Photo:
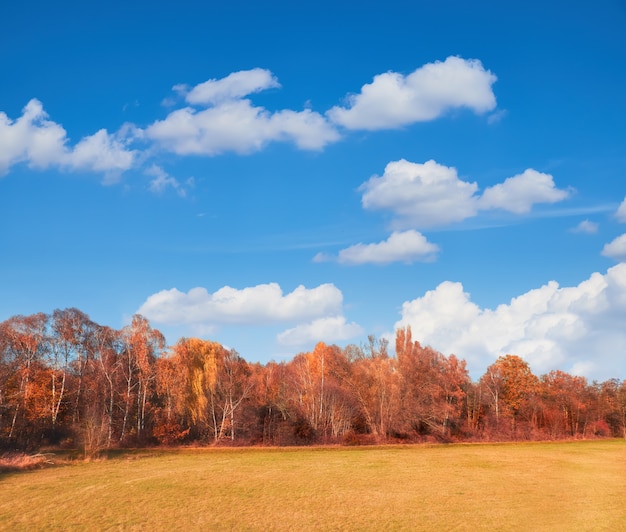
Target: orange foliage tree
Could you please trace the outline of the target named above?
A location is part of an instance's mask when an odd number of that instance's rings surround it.
[[[524,417],[532,426],[536,426],[537,404],[537,399],[539,388],[539,380],[532,372],[529,365],[520,356],[508,354],[498,358],[487,370],[481,381],[488,393],[491,407],[495,416],[496,430],[501,429],[500,419],[504,417],[509,421],[511,430],[515,435],[520,417]]]
[[[44,444],[82,445],[88,456],[114,445],[201,443],[257,443],[274,445],[343,442],[382,442],[397,438],[421,440],[599,437],[626,435],[626,382],[616,379],[590,384],[585,379],[556,370],[537,378],[526,361],[515,355],[500,356],[477,382],[471,382],[464,361],[453,354],[447,356],[413,339],[410,327],[396,331],[395,354],[389,354],[387,341],[370,336],[366,345],[340,347],[319,342],[312,351],[299,354],[289,361],[251,364],[217,342],[195,338],[183,338],[167,349],[163,335],[138,314],[121,330],[99,325],[78,309],[64,309],[49,315],[14,316],[0,324],[0,448],[32,449]]]
[[[396,331],[396,353],[401,384],[402,412],[402,430],[420,433],[433,433],[445,438],[450,437],[452,429],[459,428],[465,397],[465,388],[469,378],[464,361],[460,360],[454,355],[446,356],[429,347],[422,347],[419,342],[413,341],[410,327]]]

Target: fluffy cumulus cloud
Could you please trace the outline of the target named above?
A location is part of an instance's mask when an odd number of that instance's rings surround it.
[[[436,226],[460,221],[475,215],[477,210],[475,194],[478,188],[477,184],[463,181],[459,178],[455,168],[441,165],[431,159],[424,164],[410,162],[403,159],[388,163],[382,176],[373,176],[358,188],[362,193],[362,204],[365,209],[376,210],[390,210],[395,216],[393,227],[399,229],[416,227],[421,228]]]
[[[173,90],[183,95],[188,106],[171,112],[165,119],[154,122],[145,131],[147,137],[159,143],[162,148],[183,155],[216,155],[230,151],[242,154],[258,151],[271,142],[293,142],[299,149],[318,150],[340,138],[336,125],[351,129],[379,129],[392,128],[418,121],[433,120],[452,108],[467,107],[480,114],[496,107],[495,97],[491,88],[497,77],[484,69],[480,61],[449,57],[446,61],[427,64],[406,77],[396,73],[387,73],[376,76],[372,83],[364,86],[359,94],[349,98],[350,108],[334,107],[324,116],[309,109],[269,111],[252,103],[248,96],[269,89],[281,87],[278,80],[270,71],[259,68],[232,73],[221,79],[211,79],[192,87],[177,85]]]
[[[439,250],[438,246],[429,242],[422,234],[414,230],[409,230],[404,232],[393,232],[387,240],[378,243],[364,244],[360,243],[347,248],[340,251],[337,258],[338,262],[342,264],[352,265],[368,263],[379,264],[386,264],[394,262],[411,263],[415,261],[430,261],[434,259]]]
[[[245,324],[249,325],[305,321],[322,317],[340,315],[343,297],[341,291],[332,284],[323,284],[315,288],[309,289],[301,285],[288,294],[284,294],[280,286],[276,282],[238,289],[226,286],[212,293],[201,287],[194,288],[185,293],[176,289],[164,290],[149,296],[139,309],[139,313],[156,322],[169,325],[219,324]]]
[[[363,334],[363,330],[356,322],[347,323],[346,318],[339,315],[316,319],[309,323],[302,324],[292,328],[288,329],[277,336],[278,343],[285,346],[303,346],[312,344],[322,341],[328,343],[344,341],[359,335]]]
[[[484,113],[496,108],[496,99],[491,87],[497,78],[477,60],[466,60],[459,57],[448,57],[445,61],[426,64],[406,76],[399,73],[389,72],[375,76],[372,83],[364,85],[359,93],[348,97],[347,107],[335,106],[327,112],[327,116],[334,122],[348,129],[358,129],[373,130],[397,128],[408,124],[436,119],[451,109],[467,108],[477,113]]]
[[[5,174],[14,164],[25,163],[33,168],[42,169],[53,167],[77,171],[86,171],[103,173],[111,177],[131,168],[137,155],[136,151],[128,149],[126,140],[120,135],[113,135],[102,129],[90,136],[85,137],[72,147],[69,144],[66,131],[62,126],[50,120],[40,101],[32,98],[25,107],[21,116],[15,120],[10,120],[5,113],[0,112],[0,175]]]
[[[308,109],[300,111],[286,110],[270,112],[264,108],[253,104],[246,96],[279,85],[272,73],[261,68],[234,73],[220,80],[209,80],[190,89],[175,87],[178,91],[186,92],[186,101],[196,107],[188,106],[171,112],[164,120],[156,121],[146,129],[145,133],[148,138],[157,142],[164,149],[183,155],[205,155],[212,156],[230,151],[241,154],[248,154],[259,150],[271,142],[292,142],[300,149],[319,150],[329,143],[339,140],[339,132],[321,115]]]
[[[460,283],[445,282],[422,296],[402,304],[402,319],[396,323],[396,327],[411,326],[413,338],[446,354],[453,353],[466,359],[478,376],[499,356],[509,353],[521,356],[529,362],[534,372],[541,374],[556,368],[576,373],[583,371],[587,377],[602,379],[621,374],[626,370],[626,329],[623,324],[626,313],[626,263],[620,263],[603,274],[595,273],[576,287],[561,287],[554,281],[519,296],[493,310],[481,308],[473,302]]]
[[[182,155],[199,155],[214,156],[227,152],[247,154],[262,150],[268,143],[281,142],[291,143],[304,150],[319,150],[341,138],[338,128],[357,129],[377,129],[392,128],[418,121],[433,120],[451,109],[463,107],[482,113],[494,109],[497,102],[491,88],[496,79],[492,73],[484,69],[480,61],[449,57],[445,61],[426,64],[407,76],[391,72],[376,76],[371,84],[363,86],[360,93],[349,98],[349,107],[333,107],[325,115],[308,109],[299,110],[283,109],[272,111],[252,103],[250,96],[266,90],[281,88],[277,78],[269,70],[258,68],[234,72],[221,79],[210,79],[195,86],[177,85],[172,89],[186,102],[181,107],[170,112],[164,119],[155,121],[143,130],[133,125],[124,126],[114,135],[102,129],[71,146],[65,129],[58,123],[51,121],[38,100],[32,99],[15,121],[0,111],[0,175],[7,173],[14,164],[25,163],[34,168],[57,167],[72,171],[88,171],[104,173],[108,181],[113,181],[122,173],[138,163],[139,151],[129,147],[131,142],[140,140],[153,143],[156,148]],[[174,186],[171,178],[167,185],[162,178],[156,185]]]
[[[296,110],[284,109],[273,112],[252,103],[248,96],[270,89],[281,88],[278,80],[269,70],[258,68],[234,72],[221,79],[211,79],[192,87],[177,84],[173,90],[185,99],[186,106],[172,111],[162,120],[157,120],[143,130],[132,125],[123,127],[114,135],[102,129],[70,146],[65,128],[51,120],[38,100],[32,99],[24,109],[22,115],[14,121],[0,111],[0,175],[7,173],[14,164],[25,163],[34,168],[59,167],[74,171],[90,171],[104,173],[110,181],[137,162],[139,152],[128,147],[133,140],[153,141],[161,149],[181,155],[202,155],[213,156],[226,152],[248,154],[262,149],[271,142],[289,142],[304,150],[319,150],[341,138],[337,125],[352,129],[376,129],[394,127],[417,121],[434,119],[452,108],[466,107],[480,113],[493,109],[496,104],[491,87],[496,77],[484,69],[480,61],[449,57],[445,61],[426,64],[407,76],[390,72],[376,76],[373,83],[363,86],[360,94],[350,97],[350,108],[334,107],[324,115],[310,109]]]
[[[517,214],[524,214],[529,212],[536,203],[554,203],[566,199],[571,192],[556,187],[552,176],[529,168],[521,174],[508,178],[504,182],[485,189],[482,195],[478,195],[478,185],[474,182],[470,182],[460,179],[455,168],[442,165],[432,160],[422,164],[410,162],[403,159],[388,163],[382,176],[373,176],[358,188],[362,193],[362,204],[365,209],[391,211],[393,218],[391,224],[394,229],[425,228],[444,225],[461,221],[477,215],[480,210],[490,210],[497,209]]]
[[[524,214],[529,212],[534,204],[541,203],[555,203],[566,199],[569,195],[569,191],[556,188],[554,181],[552,176],[532,169],[528,169],[521,174],[508,178],[502,183],[485,189],[479,201],[479,208],[484,209],[502,209],[517,214]]]
[[[104,173],[110,175],[118,175],[122,172],[131,168],[133,164],[137,152],[133,150],[129,151],[125,145],[125,143],[103,129],[92,135],[84,138],[75,145],[73,149],[68,152],[66,164],[74,170],[84,170]]]
[[[0,113],[0,173],[6,173],[11,166],[17,163],[26,162],[32,167],[41,168],[60,163],[65,154],[66,131],[59,125],[47,119],[48,115],[44,112],[42,104],[34,98],[24,107],[22,116],[13,121],[4,113]]]
[[[338,128],[371,130],[397,127],[417,121],[433,120],[451,109],[466,107],[480,114],[495,109],[496,101],[491,87],[497,78],[477,61],[448,56],[445,61],[426,64],[406,76],[391,72],[377,75],[371,83],[363,86],[360,93],[349,97],[349,107],[333,107],[325,115],[308,109],[299,110],[283,109],[272,111],[252,103],[250,96],[266,90],[281,88],[277,78],[269,70],[258,68],[234,72],[221,79],[210,79],[194,86],[177,85],[172,88],[185,101],[184,105],[142,129],[132,125],[124,126],[114,135],[102,129],[70,146],[65,128],[49,119],[40,102],[33,98],[24,109],[22,116],[13,121],[0,111],[0,175],[8,172],[14,164],[25,163],[34,168],[58,167],[72,171],[90,171],[104,173],[110,182],[139,161],[139,150],[129,148],[131,142],[140,140],[153,143],[155,147],[181,155],[200,155],[213,156],[228,152],[247,154],[261,150],[271,142],[289,142],[304,150],[319,150],[341,138]]]
[[[623,235],[617,237],[612,241],[604,246],[602,251],[602,255],[608,257],[623,261],[626,261],[626,234],[621,234]]]
[[[621,222],[626,222],[626,196],[618,208],[615,215],[617,219]]]

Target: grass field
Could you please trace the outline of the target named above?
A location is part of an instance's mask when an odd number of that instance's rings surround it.
[[[0,529],[15,530],[345,530],[626,530],[626,441],[609,441],[483,445],[407,446],[299,449],[212,449],[128,452],[107,460],[7,474],[0,477]]]

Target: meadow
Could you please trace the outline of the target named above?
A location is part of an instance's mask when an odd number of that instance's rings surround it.
[[[422,530],[624,530],[626,526],[626,442],[622,440],[546,443],[476,444],[363,447],[200,449],[122,451],[105,459],[0,475],[0,529],[8,530]]]

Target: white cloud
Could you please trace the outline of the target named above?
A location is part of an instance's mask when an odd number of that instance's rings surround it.
[[[492,90],[492,84],[498,79],[477,60],[467,60],[451,56],[442,62],[438,61],[424,65],[407,76],[393,72],[389,72],[375,76],[373,82],[363,86],[360,93],[349,97],[347,107],[334,107],[327,112],[327,116],[334,122],[349,129],[361,129],[372,130],[396,128],[417,122],[427,121],[435,119],[452,109],[466,107],[477,113],[484,113],[496,108],[496,99]]]
[[[602,251],[602,255],[608,257],[613,258],[619,260],[626,260],[626,233],[617,237],[612,241],[604,246]]]
[[[68,146],[67,133],[62,126],[50,120],[40,101],[32,98],[24,108],[21,117],[13,121],[0,111],[0,175],[5,174],[14,164],[25,163],[34,168],[42,169],[56,167],[76,171],[88,171],[105,173],[110,179],[133,166],[137,152],[128,150],[124,141],[120,136],[110,134],[104,129],[82,139],[73,147]]]
[[[603,275],[595,273],[577,286],[560,288],[554,280],[493,309],[482,309],[472,302],[460,283],[445,282],[423,296],[403,303],[401,320],[396,323],[396,327],[412,326],[413,338],[445,353],[454,353],[467,360],[470,367],[477,371],[476,378],[499,356],[509,353],[521,356],[529,362],[534,372],[541,374],[556,368],[577,373],[585,369],[587,377],[604,379],[623,374],[626,369],[626,329],[623,324],[626,313],[626,263],[620,263]]]
[[[361,93],[350,99],[351,108],[334,107],[324,116],[307,108],[302,111],[282,110],[271,112],[262,107],[253,105],[247,96],[281,86],[270,70],[258,68],[232,73],[222,79],[210,79],[191,88],[184,85],[175,85],[174,90],[185,97],[188,106],[171,112],[164,120],[156,121],[146,129],[146,135],[160,144],[162,148],[184,156],[192,154],[213,156],[229,151],[246,154],[258,151],[271,142],[293,142],[300,149],[319,150],[328,144],[340,140],[335,123],[351,129],[375,129],[396,127],[417,121],[432,120],[453,108],[467,107],[478,113],[486,112],[496,107],[495,97],[491,88],[497,77],[484,69],[480,61],[449,57],[445,61],[426,64],[406,77],[395,73],[377,75],[372,84],[363,86]]]
[[[170,325],[213,324],[260,324],[304,321],[341,313],[343,294],[332,284],[323,284],[315,288],[308,289],[301,285],[285,296],[277,283],[271,283],[244,288],[239,290],[228,286],[223,287],[212,294],[202,287],[194,288],[185,293],[174,288],[156,293],[148,297],[137,312],[156,322]]]
[[[598,232],[599,227],[598,223],[587,220],[583,220],[575,227],[571,229],[571,232],[578,233],[590,234],[594,234]]]
[[[336,129],[320,114],[308,109],[297,111],[287,109],[271,112],[262,107],[253,105],[245,96],[281,86],[275,76],[268,70],[257,68],[251,70],[235,72],[221,79],[211,79],[190,89],[183,85],[174,86],[174,90],[184,95],[189,106],[172,111],[164,120],[154,122],[144,131],[147,137],[159,143],[163,149],[182,155],[203,155],[214,156],[228,151],[240,154],[249,154],[260,150],[271,142],[292,142],[302,150],[319,150],[329,143],[338,141],[340,136]],[[206,108],[197,109],[198,105]]]
[[[363,329],[356,322],[346,323],[345,316],[332,316],[316,319],[310,323],[298,325],[283,332],[277,336],[278,343],[285,346],[303,346],[321,341],[328,343],[343,341],[363,334]]]
[[[365,209],[379,210],[384,209],[391,210],[397,218],[391,223],[394,228],[398,229],[431,227],[460,221],[475,215],[477,211],[475,194],[478,188],[477,183],[469,183],[459,179],[455,168],[443,166],[431,159],[423,164],[409,162],[404,159],[388,163],[382,176],[373,176],[358,188],[363,192],[362,204]]]
[[[429,261],[434,259],[439,249],[437,245],[431,243],[420,233],[414,230],[392,233],[388,239],[379,243],[365,244],[360,243],[339,251],[338,263],[351,265],[364,263],[385,264],[396,262],[412,263],[414,261]]]
[[[130,141],[144,140],[153,141],[159,148],[181,155],[204,155],[213,156],[226,152],[245,154],[256,152],[273,142],[289,142],[304,150],[318,150],[342,138],[335,125],[328,117],[333,116],[337,122],[349,128],[365,128],[393,127],[418,120],[432,120],[453,107],[468,107],[477,112],[485,112],[496,107],[491,87],[496,78],[482,67],[480,61],[449,57],[445,61],[427,64],[405,77],[399,74],[387,73],[376,77],[373,83],[364,86],[361,94],[353,97],[351,109],[335,107],[325,116],[308,108],[298,111],[287,109],[272,111],[253,104],[247,96],[281,86],[270,70],[257,68],[232,73],[221,79],[211,79],[192,87],[177,84],[173,90],[185,99],[187,106],[172,111],[162,120],[155,121],[144,130],[127,123],[114,135],[102,129],[70,146],[65,128],[49,119],[40,101],[33,99],[25,106],[22,116],[13,121],[0,112],[0,176],[16,164],[25,163],[34,168],[58,167],[72,171],[102,172],[110,183],[138,162],[139,152],[129,148]],[[377,124],[357,125],[364,120],[373,120]]]
[[[186,101],[191,104],[217,104],[227,100],[239,99],[250,94],[256,93],[271,88],[280,88],[277,78],[270,71],[260,68],[256,68],[251,70],[235,72],[221,79],[212,79],[195,86],[186,95]]]
[[[500,209],[519,214],[528,213],[534,204],[541,203],[554,203],[566,199],[569,195],[569,191],[557,189],[551,175],[538,172],[532,169],[527,169],[521,174],[508,178],[502,183],[485,189],[479,201],[479,209]]]
[[[157,165],[154,164],[145,170],[145,174],[153,177],[148,187],[150,191],[159,194],[163,193],[170,187],[181,197],[186,197],[187,193],[187,187],[192,187],[194,183],[193,178],[190,178],[183,184],[177,179],[170,175]]]
[[[469,294],[464,292],[461,283],[445,281],[434,290],[428,292],[422,297],[402,304],[402,320],[396,324],[396,328],[411,324],[415,338],[422,342],[427,342],[436,345],[443,342],[450,336],[452,332],[457,333],[469,327],[480,313],[479,307],[469,301]]]
[[[302,111],[282,110],[271,115],[269,122],[269,129],[273,139],[283,141],[291,141],[295,143],[298,148],[308,150],[319,150],[328,144],[339,140],[340,136],[336,130],[318,113],[306,109]]]
[[[73,170],[84,170],[104,173],[108,176],[117,177],[124,171],[132,168],[137,152],[127,150],[125,144],[113,135],[108,133],[105,129],[101,129],[95,134],[82,139],[67,156],[67,163]]]
[[[616,218],[621,222],[626,222],[626,196],[618,208],[615,214]]]
[[[481,196],[477,195],[478,185],[474,182],[468,182],[460,179],[455,168],[442,165],[431,159],[424,164],[410,162],[403,159],[388,163],[382,176],[373,176],[358,188],[362,193],[362,204],[365,209],[391,211],[394,216],[390,224],[394,229],[425,228],[444,225],[461,221],[477,215],[480,210],[500,209],[517,214],[526,214],[536,203],[553,203],[569,197],[569,191],[556,188],[552,176],[529,169],[521,174],[506,179],[503,183],[487,188]]]
[[[146,129],[147,137],[158,142],[162,148],[180,155],[205,155],[212,156],[230,151],[241,154],[248,154],[260,150],[270,142],[294,142],[300,149],[319,150],[329,143],[339,140],[339,134],[320,114],[307,110],[298,112],[287,110],[271,113],[261,107],[255,107],[248,99],[224,101],[213,107],[199,111],[189,107],[173,111],[164,120],[155,122]]]
[[[59,164],[65,155],[66,132],[61,126],[49,120],[40,101],[32,98],[24,108],[22,116],[13,122],[5,113],[0,112],[0,174],[5,174],[12,165],[22,162],[27,162],[31,167],[44,168],[54,164]]]

